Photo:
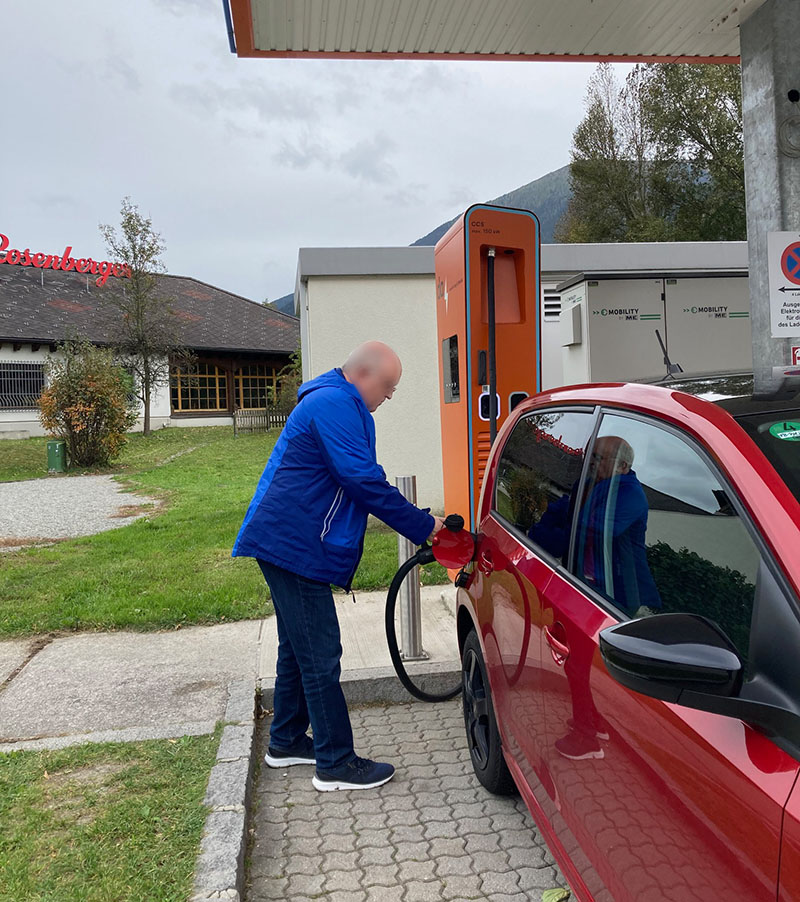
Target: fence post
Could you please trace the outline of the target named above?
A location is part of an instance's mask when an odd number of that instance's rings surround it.
[[[400,618],[401,657],[405,660],[424,660],[428,658],[422,647],[422,631],[420,601],[420,578],[419,569],[417,565],[408,575],[399,589],[398,598]],[[408,500],[415,504],[417,499],[416,492],[416,476],[411,476],[396,477],[395,483],[398,489]],[[416,546],[403,536],[398,535],[398,556],[400,565],[416,553]]]

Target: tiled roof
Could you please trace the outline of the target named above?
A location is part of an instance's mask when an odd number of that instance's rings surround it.
[[[103,303],[103,295],[117,287],[122,280],[112,278],[104,287],[97,287],[93,277],[74,273],[6,265],[0,265],[0,341],[53,343],[77,334],[99,344],[109,343],[114,335],[114,312]],[[168,275],[159,275],[159,286],[179,321],[179,334],[184,345],[192,349],[291,353],[296,349],[299,339],[299,319],[189,277]]]

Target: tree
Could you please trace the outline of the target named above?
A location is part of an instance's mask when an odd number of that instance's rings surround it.
[[[290,356],[289,361],[278,373],[279,386],[276,401],[287,406],[295,406],[297,392],[302,382],[302,352],[300,340],[295,350]]]
[[[115,364],[113,352],[107,348],[100,348],[83,339],[72,339],[61,344],[61,358],[49,357],[46,363],[47,386],[38,400],[41,422],[48,432],[66,440],[69,465],[78,467],[105,466],[117,455],[126,441],[125,434],[136,420],[136,412],[129,402],[130,378],[123,368]]]
[[[655,145],[655,159],[673,162],[656,167],[672,172],[673,196],[677,201],[675,219],[679,232],[694,232],[699,240],[746,239],[741,83],[740,68],[735,65],[667,65],[649,66],[648,89],[642,110]],[[664,174],[657,171],[657,179],[664,180]]]
[[[718,240],[745,237],[743,164],[741,126],[741,96],[738,66],[723,65],[652,64],[635,66],[620,87],[609,64],[600,64],[587,89],[586,114],[573,135],[570,172],[572,199],[556,233],[558,241],[599,241]]]
[[[143,215],[129,197],[124,197],[121,206],[119,231],[112,226],[101,224],[100,229],[110,254],[128,265],[131,275],[103,293],[104,303],[115,311],[117,327],[112,342],[119,359],[133,373],[136,393],[142,403],[144,415],[143,431],[146,436],[150,435],[150,409],[152,395],[157,386],[169,384],[171,362],[179,362],[186,367],[191,366],[192,354],[181,344],[179,322],[171,307],[170,300],[160,288],[157,275],[166,271],[161,256],[165,248],[160,234],[154,230],[151,218]]]

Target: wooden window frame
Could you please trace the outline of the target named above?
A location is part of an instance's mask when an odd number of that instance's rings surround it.
[[[229,374],[227,370],[213,363],[201,362],[190,369],[178,366],[172,366],[170,374],[170,404],[173,412],[183,414],[219,413],[229,411],[228,394]],[[205,392],[208,400],[215,398],[216,406],[192,406],[193,395],[200,405],[200,391]],[[188,403],[184,404],[184,393]]]
[[[246,410],[263,409],[251,405],[253,392],[259,392],[264,390],[267,394],[271,388],[276,394],[279,382],[278,375],[278,368],[274,365],[262,363],[240,364],[233,372],[235,408]],[[244,404],[246,393],[248,397],[248,405]]]

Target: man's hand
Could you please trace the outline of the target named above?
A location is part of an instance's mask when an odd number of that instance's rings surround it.
[[[431,542],[434,537],[444,526],[444,519],[440,517],[434,515],[435,524],[434,528],[427,541]]]

